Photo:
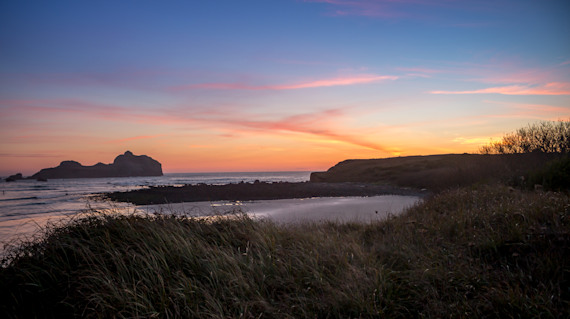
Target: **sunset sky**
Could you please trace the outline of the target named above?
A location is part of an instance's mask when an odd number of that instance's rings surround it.
[[[570,118],[570,1],[334,0],[208,0],[114,0],[51,1],[0,0],[0,177],[22,172],[25,176],[67,160],[75,160],[85,165],[110,162],[128,149],[137,155],[146,154],[161,162],[165,173],[196,172],[324,170],[344,159],[473,152],[481,145],[534,121]]]

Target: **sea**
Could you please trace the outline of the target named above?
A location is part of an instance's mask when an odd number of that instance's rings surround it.
[[[294,172],[245,172],[223,173],[169,173],[162,176],[144,177],[96,178],[60,179],[51,179],[45,182],[33,180],[20,180],[13,182],[5,182],[6,177],[2,177],[0,184],[0,243],[9,241],[15,236],[30,236],[49,221],[55,221],[63,217],[76,214],[89,208],[108,209],[135,210],[135,206],[124,203],[115,203],[103,202],[95,200],[97,194],[103,193],[134,190],[153,186],[174,185],[172,186],[195,185],[201,183],[219,185],[232,183],[261,181],[270,182],[286,181],[291,182],[303,182],[309,180],[310,172],[306,171],[296,171]]]
[[[203,184],[218,185],[244,182],[251,183],[256,181],[269,182],[309,182],[310,172],[304,171],[298,172],[247,172],[225,173],[171,173],[156,177],[89,178],[71,179],[51,179],[46,182],[31,180],[21,180],[10,182],[0,181],[0,257],[9,250],[6,246],[22,240],[27,241],[41,235],[46,225],[55,224],[93,209],[99,211],[111,210],[116,213],[152,213],[158,211],[164,213],[181,213],[202,216],[210,214],[223,214],[237,209],[257,218],[269,218],[282,223],[310,222],[320,220],[353,221],[369,222],[385,218],[391,214],[397,214],[419,201],[420,197],[410,196],[387,195],[364,198],[360,197],[317,198],[271,200],[240,202],[230,202],[226,201],[214,202],[180,203],[164,205],[137,206],[127,203],[119,203],[101,200],[99,194],[140,189],[152,186],[178,186]]]

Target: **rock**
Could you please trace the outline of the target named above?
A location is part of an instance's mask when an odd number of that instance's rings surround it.
[[[17,174],[9,176],[6,180],[6,182],[12,182],[18,180],[24,179],[21,173],[17,173]]]
[[[157,161],[145,155],[136,156],[132,152],[128,151],[121,155],[117,156],[112,164],[108,164],[98,163],[92,166],[84,166],[75,161],[64,161],[57,167],[44,169],[28,178],[39,179],[76,178],[94,178],[117,177],[152,176],[163,176],[161,164]]]
[[[326,179],[326,176],[327,172],[312,172],[310,175],[310,182],[319,183],[328,181]]]

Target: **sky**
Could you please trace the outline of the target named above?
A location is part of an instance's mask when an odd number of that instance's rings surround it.
[[[0,0],[0,177],[18,173],[30,175],[44,168],[57,166],[62,160],[75,160],[85,165],[110,162],[128,149],[136,155],[145,154],[161,162],[164,172],[324,171],[341,160],[474,152],[482,145],[536,121],[570,119],[570,1],[357,0],[206,0],[105,0],[59,1]]]

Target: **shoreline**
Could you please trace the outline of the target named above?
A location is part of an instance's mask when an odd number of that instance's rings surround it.
[[[421,197],[413,196],[391,195],[380,195],[365,197],[322,197],[298,199],[284,199],[262,200],[230,202],[226,201],[204,202],[189,202],[136,206],[137,210],[149,213],[157,212],[162,213],[179,213],[191,216],[217,216],[241,212],[245,213],[253,219],[268,218],[275,222],[288,224],[325,221],[356,222],[368,223],[382,220],[391,215],[396,216],[404,212],[406,208],[413,206],[421,201]]]
[[[241,182],[236,184],[214,185],[205,184],[177,186],[167,186],[153,187],[125,192],[117,192],[100,194],[98,198],[119,202],[127,202],[136,205],[154,205],[176,203],[226,201],[244,201],[313,198],[338,197],[366,197],[384,195],[416,196],[422,198],[431,193],[423,190],[385,185],[381,185],[366,183],[346,183],[282,182],[272,183],[255,181],[254,183]]]

